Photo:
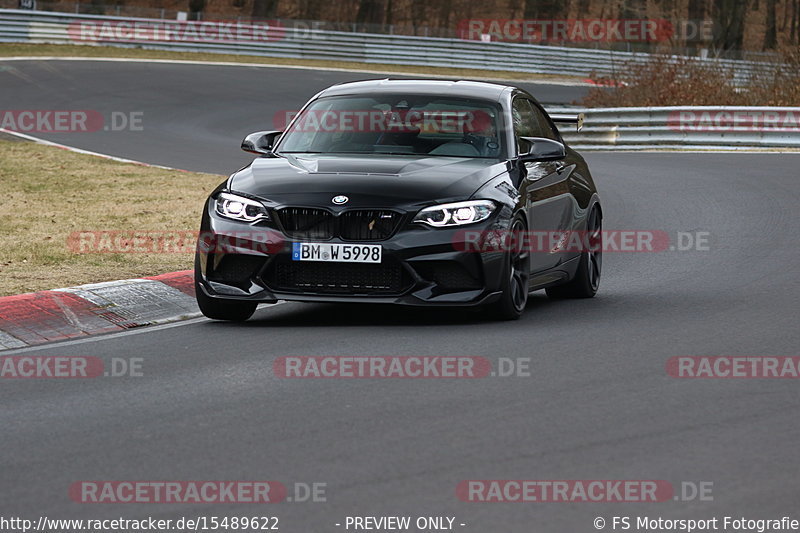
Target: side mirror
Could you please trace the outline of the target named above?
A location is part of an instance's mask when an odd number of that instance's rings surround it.
[[[520,160],[524,162],[545,161],[559,160],[566,158],[566,150],[564,145],[557,141],[549,139],[536,137],[520,137]]]
[[[244,139],[241,144],[241,149],[247,152],[262,155],[266,155],[270,154],[277,140],[284,132],[278,131],[262,131],[249,134]]]

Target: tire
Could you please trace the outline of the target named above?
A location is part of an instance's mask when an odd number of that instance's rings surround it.
[[[199,261],[199,257],[196,255],[195,264],[195,285],[196,299],[201,312],[206,317],[217,320],[244,322],[254,314],[257,307],[258,303],[254,302],[218,299],[209,297],[202,291],[199,281],[200,276]]]
[[[518,320],[526,309],[529,291],[530,269],[530,255],[524,244],[525,239],[517,237],[526,231],[526,227],[522,218],[518,216],[512,222],[510,229],[512,248],[504,254],[503,280],[501,286],[502,293],[500,299],[489,306],[488,310],[491,317],[497,320]]]
[[[602,216],[599,209],[595,206],[590,213],[587,222],[587,240],[590,244],[589,249],[581,253],[577,270],[573,279],[565,284],[547,288],[546,293],[551,299],[578,298],[593,298],[598,291],[602,268]]]

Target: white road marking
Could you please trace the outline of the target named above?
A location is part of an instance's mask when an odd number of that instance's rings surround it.
[[[5,350],[2,351],[2,356],[20,354],[33,351],[57,349],[62,347],[102,341],[124,337],[190,325],[205,322],[209,322],[212,320],[205,317],[197,317],[170,323],[145,327],[106,334],[95,335],[82,338],[61,341]],[[257,310],[257,312],[269,309],[281,304],[288,303],[285,301],[279,301],[275,304],[269,304],[267,307]]]
[[[57,305],[61,310],[68,322],[72,325],[77,329],[81,331],[87,331],[88,328],[83,324],[80,321],[73,311],[66,306],[59,297],[53,295],[52,299]]]
[[[7,129],[0,128],[0,132],[34,142],[40,144],[55,147],[77,153],[99,157],[119,162],[176,171],[187,172],[187,170],[148,163],[91,151],[54,142],[41,138]]]

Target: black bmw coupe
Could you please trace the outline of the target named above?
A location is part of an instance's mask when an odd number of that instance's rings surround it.
[[[530,291],[545,289],[551,298],[584,298],[596,295],[600,278],[602,210],[596,188],[584,159],[564,142],[554,122],[580,123],[581,116],[550,116],[528,92],[512,86],[466,81],[386,79],[333,85],[312,98],[282,131],[259,132],[246,136],[241,148],[259,155],[250,165],[234,173],[209,196],[204,209],[195,265],[197,301],[204,316],[224,320],[247,320],[259,304],[278,301],[391,303],[415,306],[483,306],[497,319],[516,319],[523,313]]]

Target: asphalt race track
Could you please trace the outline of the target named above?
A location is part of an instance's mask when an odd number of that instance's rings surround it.
[[[671,378],[664,369],[668,358],[681,355],[796,356],[800,253],[797,246],[800,154],[587,153],[605,208],[605,230],[664,230],[675,239],[678,232],[709,232],[708,250],[606,253],[600,293],[590,301],[552,301],[535,292],[521,321],[489,324],[472,312],[288,303],[260,309],[252,320],[241,325],[199,320],[15,352],[29,354],[143,358],[144,377],[84,380],[6,380],[0,385],[1,515],[61,518],[279,516],[281,532],[342,531],[346,515],[454,516],[462,531],[573,533],[596,531],[592,520],[616,516],[680,518],[740,517],[777,518],[797,512],[797,444],[800,440],[798,381],[789,379],[695,380]],[[223,173],[248,160],[237,148],[242,134],[264,128],[260,118],[299,104],[323,86],[363,75],[296,70],[125,64],[0,61],[0,93],[5,108],[143,110],[145,132],[47,135],[52,140],[153,163]],[[77,504],[68,499],[68,486],[79,480],[254,480],[327,483],[327,503],[281,503],[273,506]],[[284,355],[473,355],[530,359],[531,376],[469,380],[286,380],[273,375],[272,361]],[[471,479],[646,479],[713,484],[713,500],[650,503],[464,503],[455,497],[458,482]],[[528,87],[545,102],[579,90],[562,87]]]
[[[31,133],[45,139],[116,156],[186,169],[227,174],[249,162],[248,155],[236,149],[244,136],[255,131],[273,129],[275,117],[297,110],[315,93],[333,84],[349,81],[387,77],[375,74],[257,67],[86,61],[0,61],[0,90],[8,109],[61,109],[93,111],[104,115],[109,131],[69,133]],[[568,104],[582,97],[588,88],[558,85],[520,84],[535,94],[543,104]],[[118,132],[110,117],[112,113],[141,118],[141,129],[136,132],[122,127]]]

